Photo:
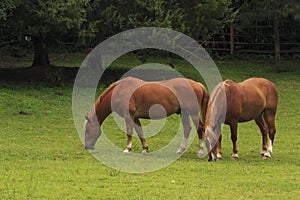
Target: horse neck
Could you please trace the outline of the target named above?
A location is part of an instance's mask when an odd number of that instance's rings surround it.
[[[111,94],[107,93],[109,94],[105,93],[107,94],[102,94],[97,100],[94,106],[95,115],[97,116],[98,122],[100,126],[101,126],[103,122],[112,111],[111,108]]]

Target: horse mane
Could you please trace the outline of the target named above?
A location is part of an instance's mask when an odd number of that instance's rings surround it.
[[[206,117],[205,126],[209,126],[214,127],[219,126],[223,123],[224,123],[226,115],[226,106],[227,108],[226,99],[226,95],[225,86],[228,86],[228,82],[227,84],[225,81],[218,84],[213,91],[210,97],[208,104],[207,113]]]
[[[91,120],[100,120],[100,118],[101,117],[97,116],[97,112],[99,115],[99,109],[101,109],[101,105],[100,107],[101,102],[103,102],[103,98],[111,92],[116,86],[119,82],[118,80],[117,82],[115,82],[109,85],[109,87],[105,89],[102,93],[98,98],[95,103],[91,111],[87,114],[87,118]]]
[[[118,81],[116,82],[115,82],[109,85],[109,87],[105,89],[99,97],[99,99],[98,97],[99,103],[100,103],[104,96],[105,96],[115,88],[115,86],[120,82]]]

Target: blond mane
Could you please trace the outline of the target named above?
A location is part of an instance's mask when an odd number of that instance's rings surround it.
[[[215,127],[220,125],[224,122],[226,114],[226,97],[225,86],[228,84],[224,82],[221,82],[216,86],[211,95],[209,100],[206,119],[205,126]]]

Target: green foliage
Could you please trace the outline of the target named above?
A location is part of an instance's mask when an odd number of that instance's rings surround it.
[[[242,3],[239,2],[241,1],[235,0],[233,6],[234,4],[235,9],[239,10],[239,13],[236,20],[236,23],[244,27],[251,26],[255,25],[255,22],[264,22],[269,20],[269,21],[273,20],[274,17],[277,16],[281,18],[286,17],[291,14],[295,19],[299,18],[299,14],[298,13],[300,5],[299,1],[295,0],[287,0],[283,1],[279,0],[256,0],[246,1]]]
[[[0,3],[0,21],[2,20],[6,20],[9,15],[9,12],[16,7],[14,6],[16,5],[14,5],[12,0],[1,0]]]
[[[48,46],[50,45],[54,46],[61,42],[64,35],[71,33],[75,41],[81,30],[81,24],[86,20],[85,16],[86,12],[85,8],[89,1],[90,0],[71,0],[67,1],[63,0],[46,1],[40,0],[12,0],[15,7],[11,12],[11,16],[6,20],[4,25],[0,26],[4,35],[8,35],[3,39],[10,40],[17,40],[24,43],[26,37],[29,42],[33,42],[34,52],[34,61],[32,65],[41,66],[50,64],[48,57]]]
[[[190,36],[196,40],[203,41],[210,39],[214,34],[222,32],[228,25],[234,23],[235,30],[246,30],[250,27],[254,27],[261,24],[272,26],[274,16],[278,15],[281,22],[281,26],[287,29],[297,29],[297,23],[293,20],[300,20],[300,16],[298,12],[300,5],[299,0],[288,0],[284,1],[278,0],[221,0],[204,0],[200,1],[196,0],[185,1],[179,0],[131,0],[127,1],[121,0],[44,0],[0,0],[0,41],[8,42],[12,41],[18,43],[16,47],[22,46],[26,48],[31,48],[36,46],[31,43],[38,41],[36,38],[39,37],[39,42],[43,42],[56,52],[60,52],[64,49],[72,51],[84,48],[90,48],[94,47],[107,38],[118,33],[129,29],[146,26],[154,26],[168,28],[182,32]],[[264,35],[267,39],[273,37],[270,29],[265,31]],[[29,42],[25,41],[25,36],[30,36]],[[290,38],[298,40],[297,36],[287,36]],[[67,47],[62,43],[68,43],[68,45],[74,47]],[[285,25],[288,23],[292,25]],[[296,35],[299,33],[295,31]]]
[[[206,38],[210,35],[221,30],[225,25],[229,24],[233,20],[235,13],[230,10],[231,1],[229,0],[220,1],[216,0],[212,1],[202,1],[200,2],[195,0],[189,1],[183,1],[173,0],[169,1],[163,0],[133,0],[129,1],[115,0],[105,1],[92,1],[88,7],[87,18],[90,25],[86,25],[88,31],[84,32],[88,39],[95,35],[96,42],[100,42],[106,38],[122,31],[143,26],[152,26],[168,28],[185,33],[196,39],[201,39]]]
[[[76,30],[80,29],[80,25],[85,21],[85,6],[88,2],[88,0],[74,0],[66,1],[62,0],[48,1],[36,0],[32,1],[26,0],[15,0],[16,9],[13,12],[13,16],[11,22],[20,29],[27,35],[32,36],[39,36],[41,35],[46,37],[50,35],[61,35],[72,29]]]
[[[198,39],[207,39],[214,34],[222,30],[225,26],[230,24],[234,18],[235,14],[231,8],[231,1],[229,0],[220,1],[216,0],[211,1],[211,0],[200,1],[193,0],[195,1],[189,1],[189,3],[184,3],[180,6],[184,7],[185,11],[187,15],[185,19],[188,23],[188,27],[190,28],[190,33],[193,38]]]
[[[286,14],[292,15],[294,19],[298,21],[299,23],[300,19],[300,12],[299,14],[300,6],[300,2],[297,0],[291,0],[289,1],[289,5],[286,9]]]

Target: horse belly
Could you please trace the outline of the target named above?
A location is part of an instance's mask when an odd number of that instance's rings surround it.
[[[243,106],[242,112],[238,121],[240,122],[244,122],[252,120],[256,118],[264,111],[266,104],[265,100],[261,98],[262,99],[258,98],[257,99],[246,103]]]
[[[177,113],[180,109],[178,103],[174,102],[171,103],[158,101],[154,101],[149,104],[145,103],[137,107],[135,114],[135,117],[139,118],[152,119],[161,119],[166,117],[172,114]]]

